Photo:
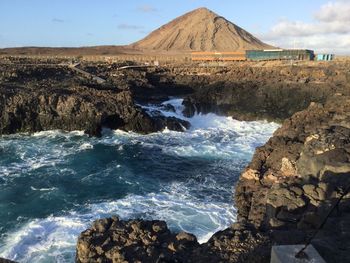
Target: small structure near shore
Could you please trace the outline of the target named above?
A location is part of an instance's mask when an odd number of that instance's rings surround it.
[[[334,60],[335,56],[334,54],[317,54],[317,61],[330,61]]]
[[[192,61],[259,61],[282,60],[314,60],[315,55],[313,50],[301,49],[268,49],[264,50],[248,50],[240,52],[191,52]]]
[[[267,50],[247,50],[246,52],[246,56],[247,60],[255,61],[272,60],[314,60],[315,55],[313,50],[303,49],[269,49]]]

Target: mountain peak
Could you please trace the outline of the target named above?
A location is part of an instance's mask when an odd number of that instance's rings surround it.
[[[142,50],[165,51],[179,52],[198,51],[242,51],[246,49],[255,49],[268,48],[272,47],[264,43],[243,29],[222,17],[205,7],[201,7],[185,14],[160,27],[145,38],[131,45],[134,48]]]
[[[209,9],[205,7],[202,7],[195,9],[192,11],[188,13],[209,13],[207,14],[215,13]]]

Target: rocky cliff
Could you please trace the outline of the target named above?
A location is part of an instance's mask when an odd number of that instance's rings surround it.
[[[189,123],[173,118],[167,118],[159,116],[150,116],[140,107],[136,105],[129,84],[121,80],[116,83],[98,84],[91,80],[82,78],[68,68],[61,67],[23,66],[9,66],[1,73],[0,84],[0,134],[9,134],[21,132],[34,132],[53,129],[60,129],[68,131],[77,130],[82,130],[91,135],[100,135],[102,128],[120,129],[142,133],[156,132],[166,127],[173,130],[181,130],[185,127],[189,127]]]
[[[346,194],[342,201],[337,205],[335,212],[331,214],[327,224],[321,232],[312,242],[327,262],[346,262],[350,261],[348,248],[349,248],[350,227],[349,223],[350,213],[350,194],[345,192],[350,188],[350,97],[338,95],[331,98],[324,104],[312,103],[309,108],[294,115],[285,121],[283,125],[265,145],[257,149],[252,161],[243,173],[236,187],[235,197],[239,221],[254,225],[256,229],[272,230],[276,233],[291,233],[290,239],[296,242],[300,242],[320,226],[341,195]]]
[[[336,93],[350,95],[350,75],[347,69],[349,64],[327,66],[299,66],[281,65],[260,67],[247,64],[234,67],[221,68],[199,68],[189,70],[197,73],[186,77],[189,79],[177,77],[179,83],[193,83],[187,85],[195,85],[194,92],[185,98],[184,102],[186,115],[191,116],[197,113],[205,113],[214,112],[221,115],[232,116],[237,119],[246,120],[266,119],[281,122],[285,119],[290,117],[295,113],[308,107],[311,102],[317,102],[324,103],[328,97]],[[179,74],[187,75],[183,69]]]

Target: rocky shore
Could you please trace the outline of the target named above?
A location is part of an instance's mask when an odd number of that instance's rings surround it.
[[[190,77],[183,68],[176,73],[185,76],[190,79],[183,78],[180,82],[188,85],[195,86],[194,92],[185,98],[184,104],[186,107],[185,115],[192,116],[196,113],[205,113],[213,112],[221,115],[232,116],[237,119],[242,120],[259,120],[264,119],[281,122],[285,119],[290,117],[295,113],[308,107],[311,102],[315,102],[324,103],[330,95],[337,93],[350,95],[350,75],[347,69],[348,64],[344,64],[328,66],[293,66],[287,65],[271,66],[257,66],[251,65],[222,69],[197,69],[197,75]],[[191,72],[195,72],[194,68]]]
[[[217,233],[205,244],[199,244],[195,236],[189,233],[181,232],[176,234],[171,232],[164,221],[155,221],[133,220],[123,221],[116,217],[96,220],[89,229],[85,231],[80,235],[77,246],[77,250],[76,261],[81,263],[86,262],[198,262],[265,262],[269,257],[269,252],[265,249],[260,249],[260,246],[266,247],[270,242],[267,235],[263,234],[252,228],[243,228],[237,224],[230,228]]]
[[[266,231],[271,231],[276,242],[304,243],[308,236],[319,227],[324,219],[340,197],[350,186],[350,97],[337,95],[330,98],[323,104],[313,103],[305,110],[295,114],[284,122],[282,126],[264,146],[257,149],[251,162],[243,173],[236,187],[235,195],[236,205],[238,209],[238,221],[251,224],[256,228]],[[349,192],[337,206],[335,212],[331,214],[325,226],[311,242],[327,262],[349,262],[350,210],[350,196]]]
[[[243,120],[268,119],[284,123],[266,144],[257,149],[251,162],[243,172],[235,188],[234,201],[238,211],[237,223],[228,228],[213,235],[208,242],[201,244],[190,233],[172,233],[163,221],[151,221],[135,220],[123,221],[116,217],[98,220],[79,236],[76,262],[269,262],[271,246],[277,244],[303,244],[313,235],[327,214],[350,184],[350,81],[349,64],[290,66],[292,65],[264,66],[239,64],[228,67],[175,66],[143,68],[132,70],[119,70],[116,64],[81,63],[80,68],[106,80],[102,85],[72,71],[69,67],[58,65],[28,65],[11,63],[4,65],[0,75],[0,135],[21,132],[33,132],[52,129],[73,130],[82,130],[91,135],[99,136],[103,127],[145,133],[155,132],[166,128],[180,131],[190,126],[187,122],[174,118],[167,118],[159,115],[151,116],[139,104],[159,103],[174,95],[184,97],[185,115],[213,112]],[[347,194],[311,242],[327,262],[350,262],[350,195]]]
[[[174,118],[168,118],[160,116],[151,116],[136,104],[130,87],[126,81],[110,82],[103,84],[98,84],[91,80],[83,78],[67,67],[59,66],[40,66],[6,65],[0,75],[0,134],[11,134],[21,132],[36,132],[46,130],[59,129],[68,131],[77,130],[82,130],[91,135],[100,136],[102,128],[119,129],[144,133],[156,132],[166,128],[180,131],[189,126],[187,122]]]
[[[286,244],[304,244],[316,231],[329,211],[336,203],[338,199],[350,185],[350,97],[339,95],[328,99],[325,104],[312,103],[306,110],[297,113],[285,121],[265,145],[257,149],[251,162],[242,174],[235,190],[235,203],[238,209],[238,221],[229,228],[214,234],[207,243],[199,244],[193,235],[186,233],[175,234],[170,232],[164,222],[135,220],[121,221],[117,218],[97,220],[90,229],[83,232],[79,238],[77,249],[77,262],[90,262],[91,258],[97,262],[269,262],[271,246]],[[325,225],[311,242],[327,262],[349,262],[350,212],[350,194],[347,194],[330,216]]]
[[[324,65],[304,66],[281,65],[277,66],[263,66],[239,64],[225,67],[192,65],[172,65],[164,67],[152,67],[120,70],[120,66],[133,65],[132,62],[115,64],[84,62],[79,65],[80,69],[105,80],[102,84],[75,72],[68,66],[64,66],[61,61],[45,61],[45,63],[28,58],[10,63],[3,64],[0,74],[0,134],[10,134],[20,132],[34,132],[53,129],[72,130],[84,130],[91,135],[100,135],[102,127],[145,133],[155,132],[167,128],[174,130],[182,130],[190,124],[177,119],[149,115],[138,104],[160,103],[172,96],[184,97],[185,115],[190,117],[197,113],[207,113],[212,112],[222,115],[228,115],[240,120],[256,120],[265,119],[281,122],[296,112],[304,109],[312,102],[324,103],[328,97],[336,93],[350,95],[348,63],[346,62],[325,67]]]

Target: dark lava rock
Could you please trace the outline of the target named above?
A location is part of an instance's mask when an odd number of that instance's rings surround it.
[[[266,234],[258,231],[251,227],[242,227],[237,224],[223,231],[216,233],[207,243],[200,245],[197,241],[196,237],[185,232],[181,232],[177,234],[170,232],[164,221],[155,221],[133,220],[123,221],[115,217],[103,219],[96,220],[88,230],[82,232],[78,240],[77,249],[76,262],[82,263],[87,262],[159,262],[207,263],[212,262],[241,262],[239,263],[251,262],[258,263],[269,262],[270,251],[271,247],[270,237]]]
[[[167,128],[181,130],[176,124],[176,120],[160,119],[153,119],[139,107],[134,104],[130,92],[126,91],[111,90],[107,91],[99,91],[84,87],[75,87],[69,89],[69,94],[60,90],[52,92],[41,91],[28,93],[17,90],[4,94],[0,100],[0,107],[1,111],[0,120],[0,134],[10,134],[20,132],[33,132],[54,129],[60,129],[68,131],[77,130],[84,130],[91,135],[100,135],[102,127],[129,130],[141,133],[146,133],[155,132],[163,129],[167,126],[168,122],[172,124]]]
[[[326,101],[327,97],[334,92],[331,88],[322,89],[322,93],[317,86],[310,85],[309,87],[304,84],[296,83],[292,84],[278,83],[271,82],[265,85],[260,83],[250,82],[234,82],[228,80],[220,82],[216,82],[197,90],[195,93],[187,97],[183,103],[185,107],[184,115],[190,117],[197,113],[201,113],[206,114],[212,112],[222,115],[231,116],[239,120],[256,120],[265,119],[277,121],[281,121],[295,113],[306,108],[312,101],[321,102]]]
[[[348,65],[344,65],[333,68],[330,66],[324,67],[288,66],[266,67],[262,66],[242,65],[241,66],[210,68],[200,67],[191,70],[201,71],[196,75],[186,76],[183,71],[181,76],[177,77],[177,83],[186,83],[193,88],[195,92],[187,96],[183,103],[185,107],[184,114],[189,117],[197,113],[205,113],[213,112],[222,115],[231,116],[239,120],[259,120],[264,119],[277,121],[281,121],[292,116],[296,112],[303,110],[312,102],[324,103],[331,96],[336,93],[340,93],[350,95],[349,82],[347,78],[347,69]]]
[[[159,117],[155,118],[150,116],[141,108],[134,103],[132,92],[126,88],[122,89],[108,84],[100,85],[88,80],[83,80],[73,75],[68,69],[60,68],[52,69],[38,66],[24,67],[17,66],[13,69],[8,69],[4,72],[14,72],[2,82],[0,80],[0,134],[9,134],[21,132],[35,132],[44,130],[59,129],[68,131],[77,130],[82,130],[91,135],[100,136],[102,127],[145,133],[160,131],[166,128],[181,131],[188,127],[190,123],[174,118]],[[124,83],[118,83],[121,87]]]
[[[236,224],[228,228],[214,234],[207,243],[201,245],[200,253],[195,253],[193,257],[195,261],[193,262],[232,262],[243,263],[247,262],[254,263],[260,263],[269,262],[270,258],[271,243],[269,235],[266,233],[260,232],[251,227],[243,226]]]
[[[309,108],[294,115],[285,121],[283,125],[265,145],[257,149],[251,162],[242,174],[236,187],[235,198],[238,209],[238,221],[251,223],[258,229],[269,231],[284,231],[288,233],[294,231],[302,231],[308,235],[310,235],[319,228],[327,215],[343,192],[350,187],[350,97],[337,95],[331,98],[324,104],[312,103]],[[343,199],[331,215],[324,227],[312,242],[327,262],[350,262],[350,226],[347,222],[350,215],[350,192]],[[281,237],[277,239],[283,243]],[[306,239],[298,241],[304,243]]]
[[[171,233],[164,221],[151,221],[135,220],[123,221],[115,217],[95,221],[90,229],[82,232],[78,240],[77,249],[76,261],[80,263],[89,262],[153,262],[194,262],[187,260],[190,258],[192,251],[199,247],[196,237],[190,234],[183,232],[176,234]]]

